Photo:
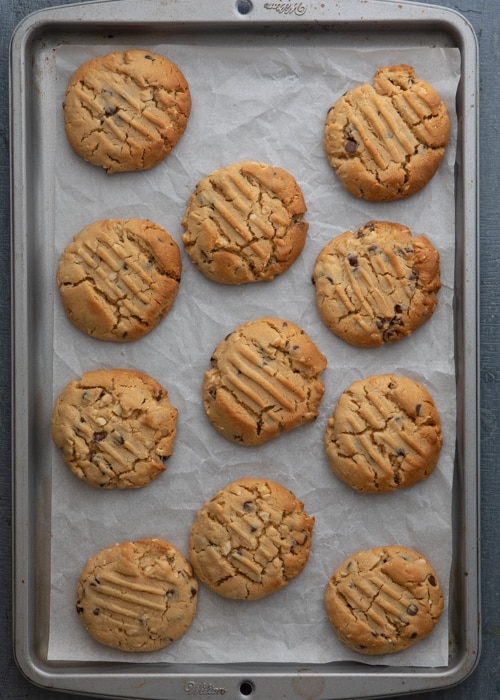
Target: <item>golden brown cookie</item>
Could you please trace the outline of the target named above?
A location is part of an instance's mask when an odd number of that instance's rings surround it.
[[[337,568],[328,583],[324,595],[325,608],[330,621],[340,640],[352,649],[363,654],[389,654],[406,649],[431,633],[439,619],[444,607],[443,594],[435,571],[424,557],[411,549],[398,545],[388,545],[354,553]]]
[[[343,481],[356,490],[362,492],[389,492],[399,488],[406,488],[427,478],[433,471],[438,461],[443,440],[440,418],[432,397],[422,385],[407,377],[391,374],[375,375],[356,381],[342,393],[326,427],[324,439],[328,462],[333,472]]]
[[[168,312],[173,304],[178,292],[181,273],[181,259],[178,245],[164,229],[149,220],[131,218],[127,219],[107,219],[93,222],[78,233],[62,252],[57,269],[56,278],[66,315],[79,329],[96,339],[118,342],[128,342],[140,338],[155,328]]]
[[[91,59],[79,67],[69,81],[63,106],[64,123],[67,137],[72,148],[83,158],[94,165],[102,167],[109,173],[147,170],[165,159],[184,133],[191,110],[191,99],[187,81],[178,67],[165,57],[148,50],[132,49],[124,52],[119,51]]]
[[[206,414],[216,430],[229,440],[242,445],[259,445],[285,432],[312,422],[317,418],[319,406],[324,390],[321,375],[326,366],[326,359],[305,332],[292,322],[276,318],[261,318],[241,325],[220,342],[211,358],[212,369],[206,372],[203,383],[203,398]]]
[[[373,221],[353,232],[348,231],[332,239],[317,256],[312,277],[316,292],[316,301],[321,317],[328,328],[339,337],[355,346],[372,347],[400,340],[410,335],[431,317],[438,302],[437,293],[440,288],[440,264],[439,253],[424,235],[413,236],[406,226],[397,223]]]
[[[294,177],[281,168],[253,161],[243,161],[218,169],[200,181],[190,199],[182,223],[186,230],[182,237],[185,248],[192,261],[204,275],[213,280],[227,284],[239,284],[272,279],[289,268],[299,256],[304,246],[308,225],[302,218],[307,210],[301,190]]]
[[[314,518],[303,511],[304,504],[282,485],[265,479],[244,478],[227,485],[200,509],[191,530],[190,545],[190,558],[195,574],[207,587],[226,598],[251,600],[261,598],[279,590],[300,573],[307,563],[311,547]]]
[[[111,369],[85,372],[80,379],[70,381],[56,400],[52,417],[52,436],[57,447],[61,449],[65,462],[75,475],[91,486],[104,489],[141,488],[159,476],[166,468],[164,462],[172,453],[176,434],[177,410],[170,404],[167,391],[157,381],[145,374],[129,369]]]
[[[422,189],[435,174],[440,164],[449,140],[450,122],[446,108],[437,92],[426,82],[416,76],[413,67],[405,65],[381,67],[375,74],[373,85],[366,84],[358,86],[344,94],[329,111],[324,125],[324,147],[327,158],[345,188],[353,195],[371,201],[393,201],[409,196]]]
[[[99,552],[89,559],[80,576],[77,588],[76,609],[81,623],[93,638],[100,643],[128,652],[142,652],[155,651],[168,645],[180,638],[190,626],[196,613],[198,585],[189,563],[178,549],[164,539],[150,538],[131,542],[122,542]]]

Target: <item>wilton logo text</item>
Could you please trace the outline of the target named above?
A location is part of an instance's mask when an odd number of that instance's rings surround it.
[[[184,691],[187,695],[194,696],[223,696],[226,692],[225,688],[214,687],[212,684],[199,682],[189,681],[184,686]]]
[[[301,16],[305,14],[308,8],[301,2],[292,3],[282,2],[266,2],[263,9],[272,10],[280,14],[289,15],[294,14],[298,16]]]

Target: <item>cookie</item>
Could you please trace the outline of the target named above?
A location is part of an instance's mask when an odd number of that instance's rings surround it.
[[[431,395],[421,384],[407,377],[389,374],[371,376],[357,381],[342,393],[327,424],[324,437],[327,458],[332,471],[344,482],[359,492],[389,492],[414,485],[430,476],[438,461],[443,441],[440,417]]]
[[[372,85],[366,84],[355,87],[344,94],[328,112],[324,127],[324,149],[328,160],[346,190],[355,196],[371,201],[395,201],[409,196],[421,190],[431,179],[438,169],[449,141],[450,122],[446,107],[434,88],[417,76],[412,66],[397,65],[378,68]]]
[[[158,650],[177,640],[187,631],[196,613],[198,585],[189,563],[178,549],[164,539],[151,538],[128,542],[122,542],[99,552],[89,559],[80,576],[77,587],[76,609],[81,623],[92,637],[102,644],[129,652],[145,652]]]
[[[357,552],[346,559],[335,571],[327,584],[324,595],[324,605],[331,624],[342,642],[355,651],[370,655],[391,654],[412,646],[432,632],[442,613],[444,605],[443,595],[437,575],[427,560],[414,550],[398,545],[390,545]]]
[[[143,373],[126,369],[110,369],[85,372],[80,379],[70,381],[58,396],[53,410],[51,427],[54,443],[61,449],[65,463],[77,477],[93,487],[104,489],[122,489],[143,487],[159,476],[166,468],[164,463],[172,453],[176,435],[177,411],[169,402],[168,393],[157,381]]]
[[[127,342],[139,339],[156,327],[172,307],[178,292],[181,275],[181,260],[179,247],[167,231],[153,222],[144,219],[131,218],[127,219],[107,219],[93,222],[78,233],[62,252],[57,268],[56,279],[65,312],[74,325],[93,338],[117,342]]]
[[[262,318],[242,324],[219,343],[211,359],[212,368],[205,373],[203,384],[203,397],[204,407],[209,420],[216,430],[230,441],[243,445],[260,445],[286,432],[312,422],[317,418],[319,406],[325,388],[320,376],[326,366],[326,359],[306,333],[292,322],[276,318]]]
[[[190,560],[197,578],[206,586],[223,597],[242,600],[255,600],[280,590],[301,572],[307,563],[311,547],[314,518],[304,512],[304,504],[282,485],[265,479],[243,478],[227,485],[200,509],[191,529],[190,544]]]
[[[281,168],[253,161],[242,161],[217,170],[200,181],[190,199],[182,223],[186,231],[181,237],[187,253],[198,269],[209,279],[226,284],[238,284],[270,280],[286,271],[298,258],[304,247],[308,225],[302,218],[307,210],[301,190],[294,177]]]
[[[64,126],[69,143],[76,153],[91,164],[104,168],[108,174],[119,172],[148,170],[167,157],[184,133],[191,112],[191,98],[188,83],[179,68],[165,57],[149,50],[132,49],[127,51],[118,51],[91,59],[79,67],[69,81],[63,105]]]
[[[394,342],[409,336],[431,317],[438,303],[437,294],[440,288],[440,262],[439,253],[424,235],[413,236],[410,230],[402,224],[373,220],[354,232],[347,231],[331,240],[321,251],[316,260],[312,277],[315,288],[317,306],[323,321],[332,332],[347,342],[360,347],[372,347]]]

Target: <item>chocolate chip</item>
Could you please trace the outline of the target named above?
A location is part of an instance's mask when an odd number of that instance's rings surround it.
[[[358,258],[356,255],[352,254],[351,254],[347,256],[347,259],[351,267],[357,267],[358,265]]]
[[[104,112],[106,114],[104,115],[109,117],[114,115],[117,113],[118,109],[118,107],[114,106],[106,106]]]
[[[428,577],[428,581],[431,586],[436,586],[437,584],[437,582],[434,576],[433,575],[429,575]]]
[[[352,139],[348,139],[345,144],[345,151],[348,153],[353,153],[357,150],[358,146],[357,142],[356,141]]]
[[[105,431],[101,431],[99,432],[95,432],[93,436],[94,441],[97,442],[103,441],[106,437],[107,433]]]
[[[411,639],[415,639],[417,636],[417,632],[413,632],[410,636]]]
[[[76,605],[76,610],[78,614],[82,614],[84,612],[84,608],[78,605]]]
[[[415,616],[417,614],[418,610],[418,609],[417,605],[413,604],[410,604],[407,608],[407,614],[411,616]]]
[[[395,313],[400,314],[403,312],[403,309],[401,305],[400,304],[396,304],[394,308],[395,312]]]
[[[246,512],[252,512],[253,508],[253,502],[251,501],[245,501],[243,504],[243,510]]]
[[[197,589],[193,587],[191,587],[190,592],[191,594],[191,598],[194,598],[197,594]]]
[[[94,611],[92,611],[95,616],[98,616],[100,613],[100,608],[97,607],[92,610]]]
[[[420,416],[421,414],[422,405],[421,404],[417,404],[415,408],[415,410],[416,416]]]

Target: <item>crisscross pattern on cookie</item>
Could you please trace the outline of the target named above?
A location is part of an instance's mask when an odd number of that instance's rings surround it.
[[[325,432],[325,448],[330,467],[337,476],[357,491],[366,492],[387,492],[411,486],[429,477],[436,466],[440,455],[443,438],[440,418],[432,397],[422,385],[407,377],[388,374],[376,375],[356,381],[342,393],[332,414],[328,421]]]
[[[279,590],[302,571],[309,557],[314,519],[304,512],[302,502],[283,486],[272,481],[246,478],[229,484],[204,505],[199,512],[191,530],[190,549],[191,562],[198,578],[208,587],[225,597],[239,599],[257,599]]]
[[[361,346],[376,346],[401,340],[412,333],[431,317],[437,304],[437,293],[441,287],[440,278],[439,253],[425,236],[420,235],[413,237],[409,229],[398,223],[373,221],[354,232],[346,232],[332,239],[320,252],[316,260],[312,278],[315,285],[317,305],[323,320],[331,331],[351,344]]]
[[[178,246],[171,236],[161,227],[147,220],[135,219],[117,220],[109,219],[92,223],[81,231],[63,251],[57,269],[57,281],[67,315],[80,329],[95,338],[123,342],[137,339],[153,329],[169,311],[177,295],[181,273],[181,260]]]
[[[121,543],[98,553],[89,560],[80,577],[77,589],[76,609],[81,622],[90,634],[99,642],[126,651],[151,651],[164,647],[179,638],[189,627],[196,611],[198,585],[189,564],[178,550],[166,541],[157,539]]]
[[[204,405],[208,417],[216,429],[228,439],[239,444],[260,444],[282,433],[314,421],[318,414],[318,409],[324,390],[321,374],[326,365],[326,359],[306,334],[293,323],[281,319],[265,318],[243,324],[218,345],[212,357],[212,369],[205,374],[203,387]]]
[[[348,191],[357,196],[369,200],[396,200],[410,195],[422,189],[437,171],[449,140],[450,122],[446,107],[434,89],[427,83],[416,76],[412,67],[403,65],[380,68],[376,73],[373,86],[366,83],[350,90],[338,100],[328,113],[324,129],[324,147],[329,162]]]
[[[330,579],[325,590],[324,601],[327,614],[340,640],[356,651],[367,654],[385,654],[397,652],[409,647],[432,632],[442,613],[444,604],[442,591],[435,571],[422,555],[408,548],[396,545],[355,552],[339,566]]]
[[[304,246],[308,225],[302,218],[306,211],[305,203],[300,189],[293,176],[282,169],[253,161],[245,161],[219,169],[199,182],[188,204],[183,221],[186,231],[182,237],[187,253],[199,269],[210,279],[227,284],[238,284],[271,279],[287,270],[299,256]]]
[[[71,381],[62,391],[55,404],[52,419],[52,435],[55,443],[62,451],[65,462],[75,475],[93,487],[105,489],[119,489],[143,487],[165,471],[165,462],[172,453],[176,435],[177,411],[169,402],[167,391],[151,377],[132,370],[110,370],[98,370],[84,373],[80,379]]]
[[[170,152],[185,131],[191,108],[191,100],[187,82],[178,67],[166,58],[153,52],[134,49],[124,52],[117,52],[92,59],[81,66],[72,77],[68,85],[63,108],[66,132],[69,142],[76,152],[89,162],[102,167],[110,174],[115,172],[148,169],[162,161]]]

